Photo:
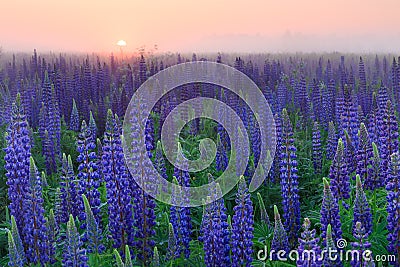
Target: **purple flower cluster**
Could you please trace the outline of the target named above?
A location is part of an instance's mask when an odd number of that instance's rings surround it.
[[[80,195],[85,194],[88,199],[94,215],[99,226],[101,222],[100,207],[100,194],[98,190],[100,183],[100,175],[98,171],[97,158],[95,151],[96,145],[92,139],[92,135],[90,130],[85,121],[82,121],[81,131],[79,135],[77,146],[77,150],[79,154],[77,161],[79,164],[78,169],[78,173],[77,177],[79,181],[79,187],[78,194]],[[78,216],[80,221],[86,220],[84,204],[81,198],[79,201],[79,212]],[[86,227],[83,223],[80,227]]]
[[[332,234],[334,240],[341,238],[342,234],[340,216],[339,212],[339,208],[337,200],[332,193],[331,188],[328,181],[323,177],[324,188],[324,192],[321,209],[320,214],[321,212],[321,237],[324,241],[324,243],[326,246],[327,230],[329,224],[332,228]]]
[[[388,201],[387,209],[388,215],[387,219],[388,223],[387,228],[389,233],[388,236],[388,251],[396,256],[397,261],[395,265],[400,265],[400,224],[399,226],[400,211],[400,156],[398,152],[391,156],[391,163],[386,186],[387,194],[387,203]]]
[[[254,218],[252,202],[248,191],[247,184],[243,176],[241,176],[238,187],[238,191],[235,198],[236,205],[233,210],[234,210],[234,214],[232,218],[231,250],[232,252],[231,258],[232,262],[232,266],[251,266],[252,261],[253,231]]]
[[[21,238],[24,242],[24,235],[22,231],[25,222],[24,211],[24,206],[25,196],[27,195],[29,187],[29,182],[31,147],[31,141],[29,135],[29,130],[28,126],[21,102],[20,96],[18,93],[16,99],[12,106],[12,115],[6,138],[7,146],[5,149],[5,163],[4,167],[6,171],[8,190],[8,198],[10,202],[9,206],[10,214],[15,217],[16,223],[21,232]]]
[[[134,245],[134,230],[133,223],[134,223],[132,211],[131,196],[127,170],[125,166],[124,155],[122,150],[121,137],[121,129],[113,115],[111,110],[108,110],[107,117],[106,127],[104,135],[102,150],[102,162],[104,179],[106,183],[109,220],[108,221],[109,230],[113,240],[113,247],[123,250],[126,244],[130,245]]]
[[[280,176],[281,191],[284,214],[284,222],[285,228],[288,233],[289,241],[293,248],[297,242],[298,234],[301,227],[300,216],[300,202],[298,192],[298,176],[296,148],[294,145],[293,132],[291,123],[286,109],[283,109],[282,116],[282,141],[279,158],[281,163]]]

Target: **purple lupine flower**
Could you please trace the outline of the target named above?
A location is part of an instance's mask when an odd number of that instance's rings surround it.
[[[67,223],[66,234],[66,239],[63,252],[63,258],[62,262],[63,266],[70,267],[88,267],[88,258],[86,249],[83,248],[83,243],[78,232],[77,228],[76,228],[74,219],[71,214]]]
[[[105,246],[100,242],[102,242],[102,238],[101,231],[92,211],[88,200],[84,194],[83,193],[82,197],[84,205],[86,221],[86,227],[84,235],[84,239],[87,240],[87,249],[89,253],[101,254],[105,249]]]
[[[387,102],[389,100],[388,91],[387,93],[387,88],[383,86],[381,86],[378,91],[378,106],[381,113],[383,115],[385,111]]]
[[[342,267],[343,265],[338,256],[335,252],[338,253],[338,250],[335,244],[336,242],[339,238],[335,238],[333,230],[331,224],[328,224],[326,228],[326,232],[325,245],[324,251],[326,251],[328,256],[324,257],[323,262],[323,266],[338,267]]]
[[[75,131],[75,132],[79,132],[80,130],[80,122],[78,110],[76,104],[75,99],[73,99],[73,105],[70,118],[70,122],[69,129]]]
[[[151,263],[153,267],[160,267],[160,256],[158,250],[158,249],[155,245],[153,253],[153,257]]]
[[[257,193],[257,197],[259,202],[260,210],[260,221],[268,226],[272,225],[271,224],[264,202],[260,193]]]
[[[341,116],[341,131],[346,130],[349,135],[350,135],[352,142],[353,140],[353,145],[356,149],[358,146],[358,137],[357,139],[358,127],[359,124],[358,119],[358,112],[357,107],[354,103],[352,99],[352,91],[350,87],[346,86],[345,85],[344,92],[344,99],[343,112]]]
[[[56,263],[56,246],[57,236],[59,232],[59,227],[56,221],[54,213],[52,209],[51,209],[49,213],[49,215],[46,219],[47,237],[47,241],[46,239],[47,245],[49,258],[49,262],[52,264]]]
[[[133,267],[133,265],[130,250],[128,245],[126,245],[124,249],[125,256],[125,260],[124,263],[117,249],[113,249],[115,250],[113,252],[116,259],[116,266],[119,267]]]
[[[56,171],[57,166],[56,165],[56,160],[55,156],[54,143],[47,130],[45,130],[45,132],[44,139],[42,139],[43,147],[43,154],[45,158],[46,170],[49,175]]]
[[[330,168],[329,177],[333,194],[338,201],[342,200],[350,198],[350,183],[349,174],[347,168],[348,163],[346,162],[347,158],[344,153],[345,151],[343,142],[341,137],[338,142],[336,153],[334,159]]]
[[[388,170],[390,165],[391,155],[399,151],[398,146],[399,148],[399,144],[398,137],[399,137],[398,130],[398,124],[391,101],[389,99],[386,103],[386,108],[382,119],[382,123],[380,129],[380,133],[379,140],[380,150],[379,150],[382,162],[382,170],[384,170],[385,176],[385,181],[389,179]]]
[[[16,243],[10,231],[7,233],[8,237],[8,251],[9,251],[8,255],[9,259],[8,266],[15,267],[22,267],[24,266],[24,262],[25,260],[22,254],[20,254],[17,248]]]
[[[362,111],[363,109],[364,113],[369,113],[370,108],[370,104],[369,99],[367,92],[367,85],[365,69],[363,59],[362,61],[362,57],[360,57],[359,64],[359,91],[363,96],[364,97],[360,99],[361,101]]]
[[[370,180],[369,173],[370,175],[370,171],[369,169],[374,165],[369,165],[372,163],[373,157],[373,150],[372,146],[368,132],[364,123],[361,123],[359,133],[359,142],[360,140],[359,146],[356,157],[357,159],[357,168],[356,172],[366,184],[370,184]]]
[[[335,127],[334,123],[331,121],[329,122],[328,131],[327,145],[326,154],[326,158],[330,160],[333,160],[335,153],[338,141]]]
[[[290,248],[287,234],[283,225],[281,221],[281,218],[278,209],[276,205],[274,205],[274,215],[275,223],[273,239],[271,245],[271,250],[278,251],[282,250],[288,252]],[[274,256],[273,260],[276,260],[276,254],[274,254]]]
[[[371,209],[370,208],[365,194],[363,190],[363,185],[360,177],[357,173],[356,180],[356,194],[354,202],[354,210],[353,229],[353,233],[355,233],[356,223],[359,222],[363,222],[363,226],[365,229],[365,233],[367,237],[372,233],[372,226],[373,226]]]
[[[379,127],[382,123],[380,122],[382,118],[381,113],[378,106],[377,97],[375,92],[373,92],[372,101],[371,113],[369,115],[368,124],[368,128],[371,141],[376,143],[379,142],[379,136],[380,130],[379,132]]]
[[[158,141],[156,146],[156,150],[154,162],[155,167],[160,175],[165,179],[167,180],[168,178],[165,162],[165,160],[163,154],[162,146],[160,141]]]
[[[257,121],[254,115],[250,112],[249,111],[250,120],[249,124],[250,130],[250,134],[251,150],[253,154],[253,156],[254,164],[257,165],[260,157],[260,140],[261,138],[258,123],[257,125]],[[228,158],[225,161],[228,162]],[[228,165],[227,163],[225,164]]]
[[[98,190],[100,183],[100,174],[98,173],[97,158],[95,151],[95,144],[92,138],[91,132],[87,125],[83,119],[77,146],[77,150],[79,154],[77,161],[79,164],[78,169],[78,173],[77,177],[79,182],[79,186],[78,195],[86,194],[88,200],[98,224],[101,225],[100,202],[100,194]],[[78,201],[79,208],[79,212],[78,216],[80,221],[86,220],[83,201],[80,198]],[[81,227],[86,228],[85,224],[82,224]]]
[[[311,225],[311,221],[305,217],[303,225],[303,231],[299,240],[299,245],[297,249],[299,254],[299,258],[296,262],[298,267],[317,267],[322,266],[322,263],[320,257],[321,250],[318,244],[320,239],[316,237],[316,230],[314,229],[310,230]]]
[[[282,142],[280,152],[280,179],[282,199],[284,214],[284,222],[285,228],[288,233],[289,241],[293,248],[297,242],[298,234],[301,227],[300,216],[300,204],[298,192],[298,185],[296,148],[294,145],[293,132],[291,123],[286,109],[283,109],[282,114]]]
[[[313,153],[312,155],[315,173],[321,173],[322,169],[322,155],[321,136],[318,122],[314,122],[313,131],[312,141],[313,145]]]
[[[132,208],[131,199],[131,191],[129,185],[128,174],[125,166],[124,155],[122,149],[122,144],[120,132],[120,127],[109,108],[107,115],[106,129],[105,130],[102,149],[102,162],[104,179],[106,183],[107,192],[108,214],[109,212],[108,227],[113,240],[113,248],[119,248],[122,252],[126,244],[132,246],[134,243],[134,233]]]
[[[62,207],[60,210],[61,214],[57,217],[61,220],[57,223],[67,223],[69,214],[72,214],[74,217],[79,215],[79,211],[77,207],[78,203],[77,190],[77,185],[75,181],[75,177],[73,167],[72,160],[70,155],[68,155],[68,160],[65,154],[63,154],[62,167],[61,173],[60,192],[60,206]]]
[[[395,266],[400,265],[400,224],[399,226],[400,211],[400,156],[398,152],[392,154],[391,159],[390,169],[388,175],[386,183],[387,197],[387,209],[388,215],[387,219],[388,223],[387,228],[389,233],[387,238],[389,242],[388,243],[388,252],[392,254],[396,255],[396,263],[393,263]]]
[[[8,235],[9,257],[9,266],[22,267],[23,267],[26,260],[24,248],[19,232],[17,224],[13,215],[11,215],[11,230],[8,231]]]
[[[55,90],[53,85],[52,87],[52,99],[51,99],[53,107],[53,122],[54,134],[53,139],[55,151],[58,160],[61,160],[61,114],[58,102],[57,95],[56,91]]]
[[[343,92],[340,88],[336,96],[335,107],[335,125],[337,126],[339,134],[340,133],[341,133],[343,128],[342,127],[342,116],[344,109],[344,99]]]
[[[345,160],[347,164],[347,169],[349,177],[350,176],[357,170],[357,163],[358,165],[356,154],[357,150],[355,149],[355,145],[352,138],[345,129],[344,131],[343,129],[344,137],[345,137],[344,141],[344,152]],[[354,180],[355,176],[353,176]]]
[[[276,127],[276,150],[275,154],[279,156],[274,157],[273,164],[271,167],[269,177],[270,177],[270,181],[271,183],[275,183],[280,182],[280,159],[279,155],[281,154],[282,136],[282,121],[278,113],[274,115],[274,119]]]
[[[96,122],[93,116],[92,111],[90,111],[90,117],[88,126],[91,132],[91,134],[93,142],[95,142],[97,138],[97,127]]]
[[[368,257],[368,254],[365,254],[365,250],[370,250],[371,246],[371,244],[368,240],[368,235],[364,227],[360,221],[357,221],[354,228],[353,233],[354,238],[358,241],[350,243],[351,244],[354,250],[358,251],[358,254],[352,254],[357,257],[353,257],[350,263],[352,267],[371,267],[375,266],[374,262],[372,260],[372,254],[370,254],[369,253],[369,259],[365,258]]]
[[[254,218],[252,202],[248,191],[247,184],[243,176],[241,176],[239,183],[238,190],[235,201],[236,205],[233,210],[234,210],[234,215],[232,219],[231,249],[232,253],[232,266],[251,266],[253,248],[252,250],[253,228]]]
[[[321,121],[322,119],[322,101],[321,86],[319,85],[315,79],[314,79],[313,83],[312,92],[312,105],[313,107],[316,120]]]
[[[318,85],[321,91],[322,96],[321,97],[321,104],[320,113],[321,111],[320,117],[321,123],[324,128],[325,130],[326,128],[327,130],[329,121],[331,121],[334,116],[334,83],[332,87],[330,82],[328,86],[322,82],[322,83]]]
[[[383,187],[384,185],[384,181],[385,175],[383,171],[381,171],[381,169],[382,165],[377,146],[373,141],[372,144],[373,152],[373,156],[374,157],[370,158],[370,167],[368,170],[368,180],[363,182],[366,189],[374,190],[377,188]]]
[[[174,230],[174,228],[172,224],[173,223],[169,223],[168,232],[168,246],[167,250],[166,259],[170,261],[175,259],[175,258],[179,256],[178,253],[177,239]]]
[[[24,233],[26,248],[26,254],[28,262],[35,264],[39,263],[43,265],[49,261],[48,249],[46,244],[47,238],[47,233],[46,220],[44,216],[45,211],[43,207],[43,202],[41,182],[41,178],[38,172],[32,156],[30,159],[30,166],[29,185],[24,202]]]
[[[224,171],[228,165],[228,157],[226,149],[221,140],[221,136],[218,134],[217,139],[216,166],[216,170],[217,172],[222,171]]]
[[[145,192],[152,189],[155,193],[155,184],[148,181],[153,181],[156,174],[152,165],[151,162],[145,161],[145,158],[150,156],[150,147],[146,141],[149,134],[146,129],[147,122],[147,118],[143,112],[147,104],[136,101],[134,104],[137,108],[132,109],[129,122],[131,126],[130,128],[131,132],[129,138],[132,151],[130,152],[131,158],[125,163],[130,164],[130,183],[133,201],[134,219],[134,225],[136,228],[134,245],[138,252],[138,258],[145,264],[149,264],[152,258],[153,248],[155,244],[153,237],[155,234],[154,225],[155,227],[155,212],[154,214],[155,203],[154,199]],[[143,154],[139,147],[146,147],[147,152]],[[141,180],[146,176],[146,181]],[[141,188],[147,187],[146,191]]]
[[[331,225],[333,229],[332,235],[335,240],[341,238],[342,234],[340,217],[338,204],[337,199],[332,193],[331,188],[328,181],[323,177],[324,188],[324,192],[321,209],[321,232],[322,230],[321,236],[324,241],[326,247],[327,229],[328,225]]]
[[[146,124],[145,135],[145,139],[146,147],[149,159],[150,158],[152,158],[152,149],[153,151],[156,147],[155,143],[154,128],[154,122],[152,117],[150,116],[147,121]]]
[[[191,239],[191,233],[192,229],[191,220],[190,214],[191,212],[189,207],[183,207],[171,206],[170,210],[171,222],[174,228],[174,231],[176,235],[178,248],[177,251],[177,255],[185,254],[186,259],[190,257],[189,243]],[[190,187],[190,179],[189,172],[180,169],[176,167],[174,169],[174,176],[177,180],[178,184],[184,187]],[[181,198],[181,203],[189,203],[189,196],[187,191],[183,190],[180,194],[182,199]],[[183,157],[182,147],[178,142],[178,152],[182,155],[177,157],[177,161],[181,157]]]
[[[10,202],[8,207],[11,215],[15,217],[16,223],[20,231],[21,238],[24,243],[24,237],[23,228],[25,224],[24,213],[24,202],[29,186],[30,159],[31,141],[29,135],[29,129],[20,99],[20,94],[17,94],[16,100],[12,107],[12,116],[6,137],[7,146],[5,149],[5,163],[4,167],[6,171],[8,190],[8,198]]]
[[[287,101],[287,93],[288,91],[284,80],[280,81],[278,86],[277,89],[277,103],[278,111],[279,111],[286,107]],[[284,79],[285,79],[285,77],[281,78]]]
[[[202,221],[202,240],[204,244],[205,258],[205,262],[207,266],[230,266],[230,254],[229,256],[230,248],[229,244],[230,242],[230,233],[228,229],[228,225],[226,211],[223,198],[221,198],[205,206],[203,215],[204,221],[204,225]],[[217,185],[216,192],[213,193],[221,192],[221,190],[218,183]],[[210,203],[210,197],[208,197],[207,202]]]

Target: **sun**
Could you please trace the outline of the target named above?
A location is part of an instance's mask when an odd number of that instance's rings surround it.
[[[123,47],[127,45],[125,41],[123,40],[119,40],[117,43],[118,46]]]

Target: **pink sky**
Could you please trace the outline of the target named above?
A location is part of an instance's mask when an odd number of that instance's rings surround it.
[[[157,44],[161,51],[246,51],[250,52],[285,51],[328,51],[337,50],[383,52],[389,51],[400,52],[400,0],[394,0],[320,0],[262,0],[258,1],[250,0],[136,0],[70,0],[66,1],[44,0],[29,1],[17,0],[1,2],[0,31],[0,46],[6,51],[31,51],[35,48],[42,52],[53,51],[82,51],[109,52],[117,50],[116,42],[123,38],[127,43],[126,51],[135,51],[139,47],[145,45],[147,50]]]

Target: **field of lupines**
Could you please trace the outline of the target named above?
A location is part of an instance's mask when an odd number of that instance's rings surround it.
[[[174,55],[149,55],[125,59],[60,55],[37,55],[36,50],[33,55],[4,55],[0,69],[0,142],[3,149],[0,153],[0,266],[11,266],[308,266],[400,266],[400,163],[398,125],[400,106],[400,59],[390,55],[291,54],[259,55],[207,55],[203,57]],[[128,170],[124,157],[122,127],[125,111],[134,92],[146,79],[171,65],[197,60],[214,61],[232,66],[249,76],[259,87],[269,104],[275,117],[277,146],[273,164],[263,185],[255,192],[249,192],[248,183],[260,156],[258,118],[242,100],[227,90],[207,84],[190,84],[177,88],[165,96],[154,108],[150,117],[142,119],[138,109],[136,120],[147,119],[144,138],[139,136],[137,142],[146,144],[147,154],[135,157],[150,157],[155,167],[164,178],[184,186],[199,186],[218,177],[226,168],[231,155],[230,139],[222,126],[211,119],[192,120],[180,133],[180,150],[188,159],[199,157],[198,141],[206,136],[217,143],[217,155],[211,167],[195,173],[180,170],[166,160],[160,145],[160,132],[167,115],[181,102],[201,96],[216,98],[230,105],[244,123],[250,140],[250,159],[245,173],[234,190],[213,203],[193,208],[172,206],[156,201],[139,187]],[[313,250],[317,255],[323,251],[336,250],[342,253],[372,251],[372,262],[364,258],[315,257],[282,260],[278,254],[269,254],[280,250],[292,255]],[[138,173],[155,175],[138,159],[135,166]]]

